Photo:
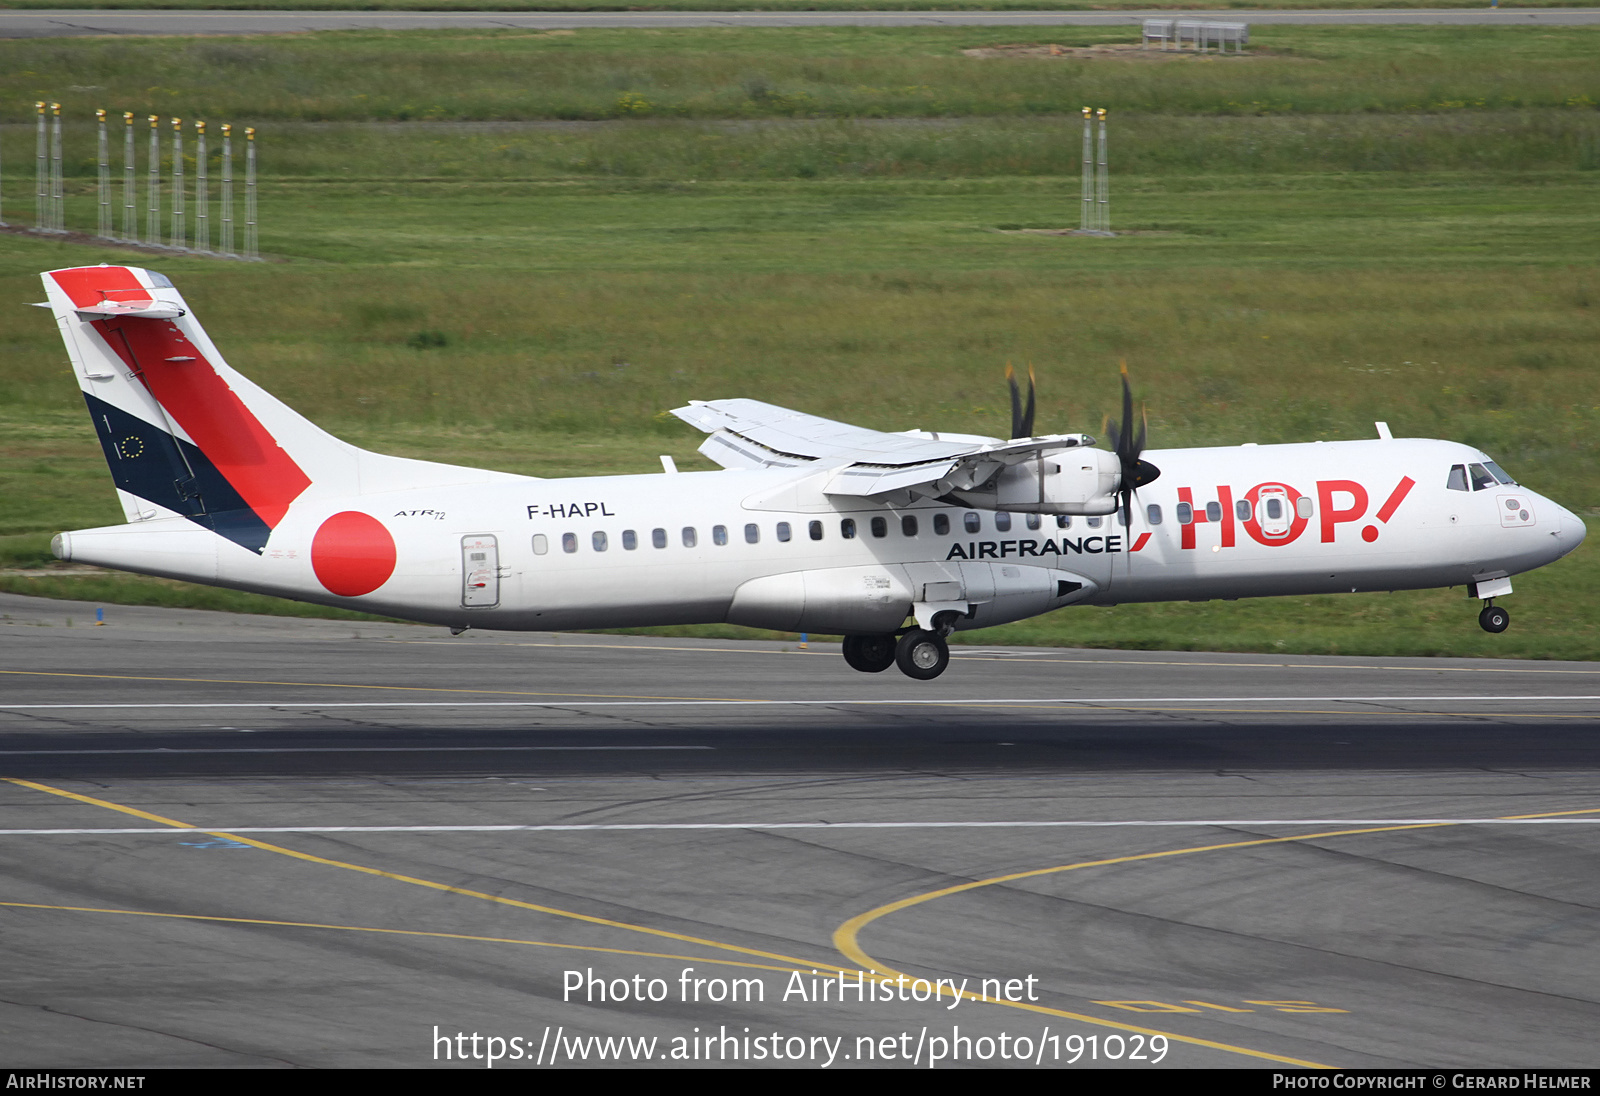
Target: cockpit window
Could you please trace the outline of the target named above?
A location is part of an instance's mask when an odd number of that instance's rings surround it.
[[[1515,485],[1515,481],[1494,461],[1485,461],[1484,466],[1502,485]]]
[[[1474,463],[1469,465],[1469,471],[1474,491],[1484,490],[1496,486],[1498,481],[1483,465]]]
[[[1450,490],[1465,492],[1469,490],[1467,480],[1465,465],[1456,465],[1451,468],[1446,486]]]

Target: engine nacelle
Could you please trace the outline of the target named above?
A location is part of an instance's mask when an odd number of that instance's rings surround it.
[[[1116,455],[1108,451],[1084,447],[1044,452],[1023,462],[1008,466],[981,488],[951,492],[955,497],[978,508],[1003,511],[1057,515],[1103,515],[1115,512],[1120,504],[1116,494],[1120,484],[1120,464]]]

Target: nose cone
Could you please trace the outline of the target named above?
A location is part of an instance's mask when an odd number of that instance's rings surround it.
[[[1552,534],[1558,548],[1555,558],[1559,558],[1568,554],[1580,545],[1586,536],[1586,526],[1578,516],[1567,509],[1557,506],[1558,515],[1557,528]]]

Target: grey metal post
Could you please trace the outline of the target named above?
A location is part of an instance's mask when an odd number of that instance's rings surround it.
[[[202,253],[210,253],[209,198],[207,148],[205,122],[201,120],[195,123],[197,134],[197,164],[195,188],[196,213],[194,230],[195,250]]]
[[[1106,111],[1103,107],[1098,110],[1099,124],[1099,150],[1097,180],[1098,229],[1109,234],[1109,185],[1107,156]]]
[[[114,222],[111,206],[111,186],[109,172],[109,150],[106,123],[106,110],[97,108],[96,113],[98,132],[98,193],[99,201],[98,234],[101,239],[112,239]]]
[[[135,160],[136,154],[134,134],[134,113],[124,112],[125,133],[123,152],[124,157],[123,180],[123,242],[137,243],[137,226]]]
[[[147,211],[146,244],[159,247],[162,241],[160,211],[161,201],[160,146],[159,115],[148,115],[149,133],[149,149],[147,187]]]
[[[172,135],[172,202],[170,246],[182,250],[187,249],[187,228],[185,222],[185,194],[182,119],[175,117],[171,119]]]
[[[1091,108],[1086,106],[1082,108],[1083,118],[1081,201],[1080,232],[1093,230],[1093,156]]]
[[[64,232],[64,206],[62,168],[62,140],[60,114],[60,104],[52,101],[52,141],[50,207],[51,231]]]
[[[223,141],[222,164],[220,248],[224,255],[232,256],[234,252],[233,214],[233,189],[231,135],[232,125],[226,123],[221,126]]]
[[[252,126],[245,129],[247,143],[246,152],[246,230],[245,257],[250,260],[259,260],[257,228],[257,168],[255,135],[256,131]]]
[[[35,231],[47,231],[48,186],[49,182],[47,150],[47,131],[46,114],[47,104],[43,101],[36,101],[37,124],[36,131],[36,196]]]

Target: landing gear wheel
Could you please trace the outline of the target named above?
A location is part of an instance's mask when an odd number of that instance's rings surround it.
[[[1503,608],[1492,605],[1486,605],[1479,614],[1479,624],[1486,632],[1498,634],[1505,631],[1509,625],[1510,617],[1508,611]]]
[[[913,629],[903,635],[896,646],[895,660],[902,672],[913,679],[930,680],[940,675],[948,665],[949,657],[948,644],[939,633]]]
[[[843,656],[850,667],[863,673],[878,673],[887,670],[896,661],[896,643],[893,634],[876,635],[856,635],[843,637]]]

